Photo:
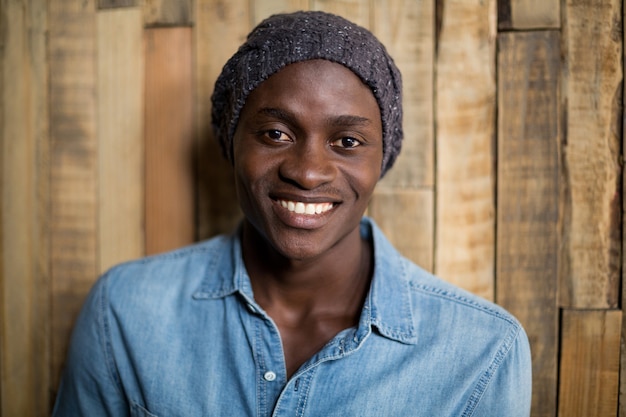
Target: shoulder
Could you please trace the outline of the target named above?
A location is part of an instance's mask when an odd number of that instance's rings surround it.
[[[108,299],[108,303],[123,302],[131,299],[135,305],[142,300],[152,300],[156,297],[162,300],[178,296],[189,296],[206,280],[216,279],[218,275],[228,274],[232,267],[232,251],[235,238],[232,236],[220,235],[209,240],[161,254],[150,256],[116,265],[103,274],[94,287],[94,291],[99,292]]]
[[[504,325],[511,325],[515,327],[521,327],[519,321],[509,312],[501,306],[450,283],[416,265],[406,258],[402,258],[409,287],[416,304],[425,305],[433,307],[438,305],[450,309],[459,310],[476,318],[481,317],[487,322],[502,321]]]

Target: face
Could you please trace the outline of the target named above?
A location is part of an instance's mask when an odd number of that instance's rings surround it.
[[[250,94],[241,113],[233,144],[235,179],[239,201],[245,216],[244,239],[247,232],[254,234],[282,256],[295,260],[314,259],[331,251],[360,249],[359,223],[381,173],[382,155],[382,132],[380,111],[371,90],[351,71],[339,64],[323,60],[312,60],[289,65],[266,80]]]

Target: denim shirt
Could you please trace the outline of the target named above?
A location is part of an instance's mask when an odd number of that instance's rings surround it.
[[[238,235],[223,236],[179,250],[117,266],[100,278],[90,293],[75,326],[66,365],[53,416],[324,416],[430,416],[529,416],[531,393],[531,359],[527,336],[517,320],[501,308],[432,276],[398,254],[371,219],[362,219],[361,234],[374,242],[375,272],[357,327],[343,330],[288,379],[278,327],[254,300],[249,277],[243,263]]]

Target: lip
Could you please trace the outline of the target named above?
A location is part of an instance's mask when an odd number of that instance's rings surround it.
[[[310,230],[322,227],[329,221],[330,217],[335,211],[339,204],[335,199],[320,197],[307,197],[307,198],[291,196],[283,196],[279,197],[272,197],[272,206],[275,213],[280,220],[286,225],[290,227]],[[310,212],[315,208],[315,213]],[[296,204],[300,207],[295,208]],[[285,207],[286,204],[291,207]]]

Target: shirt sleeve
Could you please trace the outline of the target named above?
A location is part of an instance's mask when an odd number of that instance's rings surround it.
[[[473,410],[463,416],[482,417],[502,416],[513,417],[530,417],[532,385],[532,368],[530,348],[527,336],[524,330],[521,328],[515,340],[502,362],[494,372],[476,406]]]
[[[74,327],[64,371],[53,412],[53,417],[80,416],[127,416],[129,412],[129,406],[123,394],[111,355],[107,332],[107,298],[106,294],[107,280],[106,276],[98,281],[89,294],[84,304]]]

